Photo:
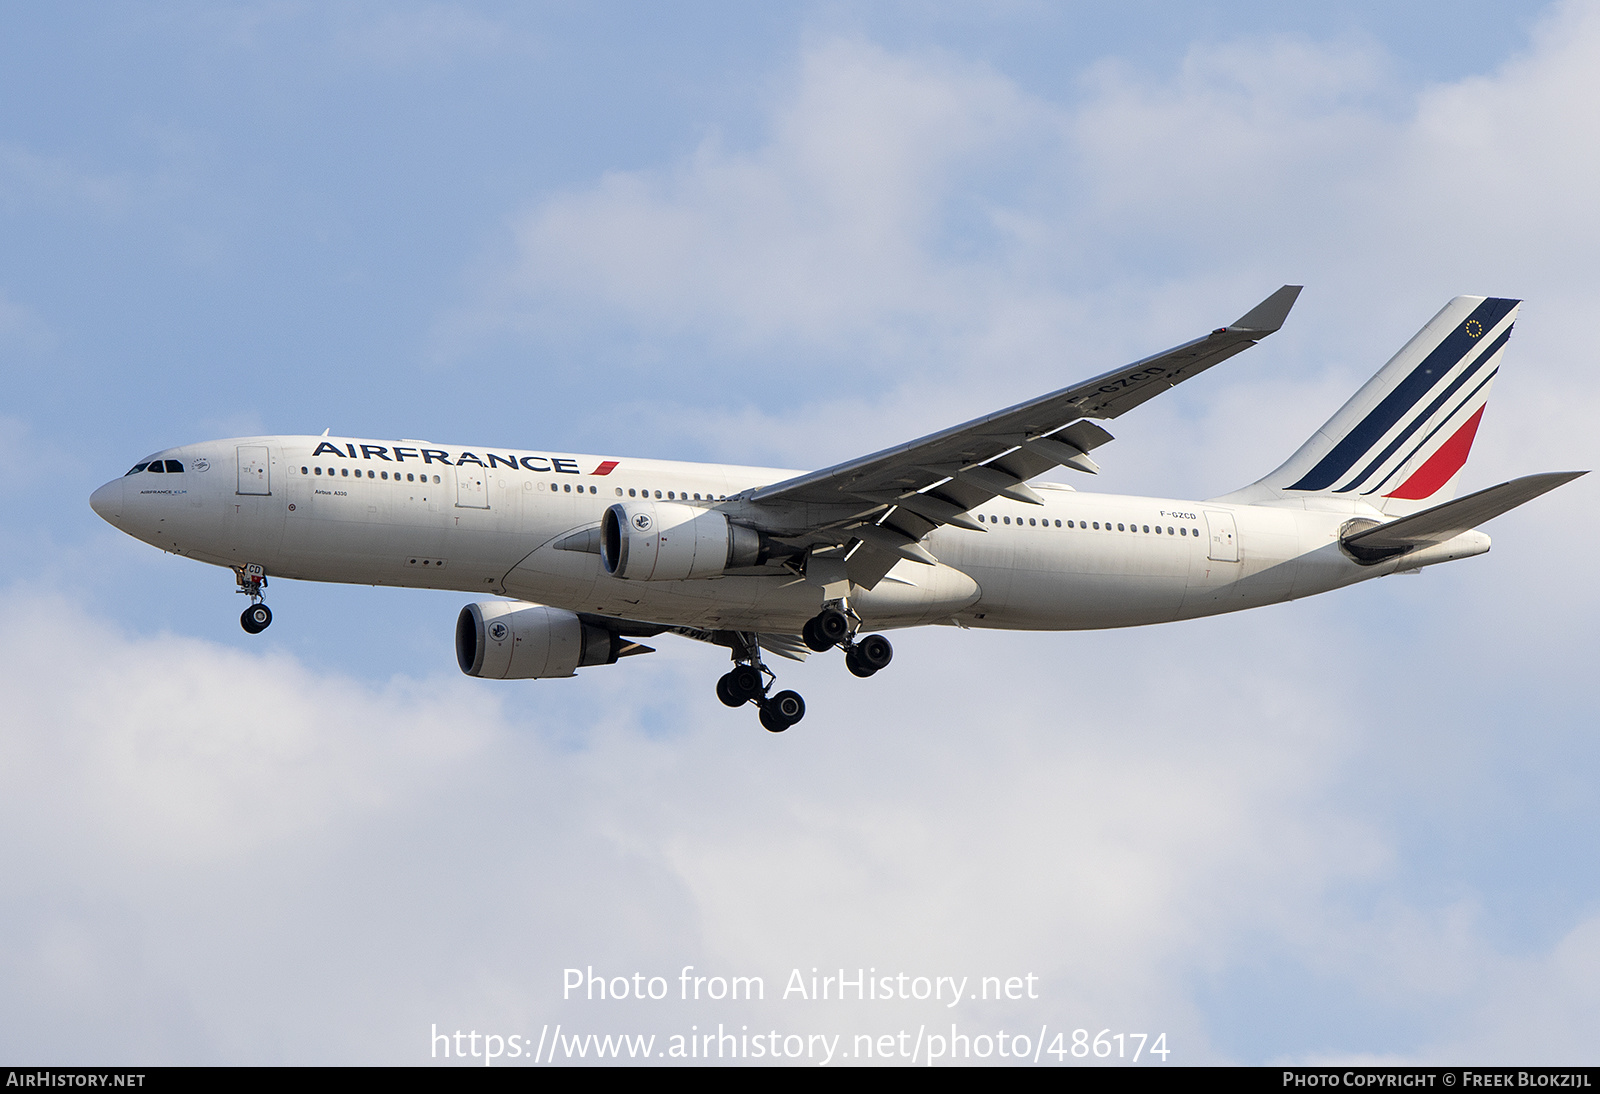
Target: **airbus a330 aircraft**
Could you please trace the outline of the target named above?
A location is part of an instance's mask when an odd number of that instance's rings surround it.
[[[897,447],[811,473],[401,440],[289,436],[237,438],[162,450],[93,493],[91,507],[114,526],[161,549],[232,569],[249,603],[242,626],[257,634],[272,621],[262,594],[270,577],[430,588],[514,598],[473,602],[460,611],[455,634],[458,664],[470,676],[500,679],[553,678],[652,650],[636,641],[668,632],[730,648],[734,665],[715,689],[729,707],[754,703],[767,730],[784,731],[805,715],[798,693],[778,691],[761,651],[797,659],[838,647],[850,672],[866,678],[890,665],[892,646],[877,630],[932,624],[1030,630],[1072,630],[1152,624],[1258,607],[1488,551],[1490,539],[1475,527],[1585,472],[1530,475],[1451,501],[1518,311],[1518,300],[1465,296],[1454,298],[1281,467],[1249,486],[1206,501],[1090,494],[1032,478],[1058,466],[1096,472],[1090,453],[1113,438],[1100,426],[1279,330],[1301,289],[1286,285],[1234,323],[1151,358]]]

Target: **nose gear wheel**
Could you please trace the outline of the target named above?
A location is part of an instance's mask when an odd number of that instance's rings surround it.
[[[250,606],[245,609],[240,618],[242,628],[249,634],[259,634],[269,626],[272,620],[271,610],[263,603],[263,590],[268,583],[263,567],[254,564],[233,567],[239,587],[236,592],[249,596]]]

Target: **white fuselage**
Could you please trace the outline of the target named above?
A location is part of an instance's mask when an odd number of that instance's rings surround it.
[[[184,470],[131,473],[95,491],[93,508],[120,529],[165,550],[229,568],[258,563],[273,578],[443,589],[507,596],[575,611],[689,627],[796,633],[821,605],[822,588],[780,567],[684,581],[629,581],[606,574],[598,553],[556,545],[598,525],[607,506],[640,495],[743,514],[739,492],[791,478],[787,470],[327,437],[279,436],[223,440],[160,452]],[[850,602],[867,627],[881,629],[936,623],[1011,629],[1092,629],[1148,624],[1221,613],[1312,595],[1385,574],[1487,551],[1489,537],[1477,532],[1377,565],[1359,565],[1339,548],[1340,529],[1354,517],[1382,518],[1355,502],[1326,508],[1241,505],[1087,493],[1036,483],[1043,506],[998,499],[973,509],[986,531],[940,526],[923,543],[941,565],[902,561],[872,591],[852,591]]]

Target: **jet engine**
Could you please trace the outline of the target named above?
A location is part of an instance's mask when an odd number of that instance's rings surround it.
[[[607,574],[631,580],[681,580],[716,576],[731,568],[759,565],[764,557],[763,535],[752,528],[730,523],[724,514],[682,504],[640,501],[613,504],[606,510],[601,527],[601,559]]]
[[[625,648],[632,652],[645,652],[606,628],[585,623],[573,612],[541,605],[500,601],[468,604],[459,614],[456,630],[456,653],[461,670],[469,676],[496,679],[518,679],[572,677],[578,667],[615,663]]]

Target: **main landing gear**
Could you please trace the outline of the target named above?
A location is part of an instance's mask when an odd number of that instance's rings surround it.
[[[250,596],[250,605],[241,613],[240,621],[242,628],[249,634],[259,634],[269,626],[272,620],[272,612],[262,600],[262,591],[268,583],[262,567],[256,563],[234,568],[239,585],[238,593]]]
[[[717,681],[716,693],[720,701],[732,708],[754,702],[760,710],[760,722],[769,732],[783,732],[801,720],[805,713],[805,702],[797,692],[787,690],[771,694],[777,677],[762,661],[758,635],[750,632],[722,632],[713,639],[719,644],[731,647],[735,666]],[[860,619],[841,601],[829,605],[803,626],[802,638],[808,648],[816,652],[823,652],[836,646],[844,649],[846,667],[857,677],[869,677],[889,665],[893,656],[892,644],[883,635],[873,634],[856,640]]]
[[[805,644],[815,652],[823,652],[837,645],[844,649],[846,666],[851,673],[860,678],[869,677],[889,665],[893,656],[892,644],[883,635],[873,634],[856,641],[854,637],[860,620],[846,608],[829,606],[825,608],[803,626],[802,637]]]
[[[734,668],[719,679],[715,688],[718,698],[728,707],[738,707],[753,702],[760,708],[759,719],[763,727],[774,734],[785,731],[804,717],[805,705],[803,698],[795,691],[787,690],[768,696],[776,676],[762,663],[757,635],[739,631],[734,637],[733,648]]]

